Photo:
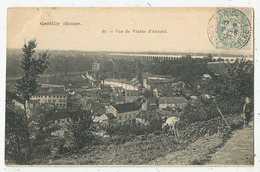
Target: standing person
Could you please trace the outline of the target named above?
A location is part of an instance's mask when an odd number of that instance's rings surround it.
[[[246,97],[245,99],[245,103],[243,107],[243,114],[244,126],[248,126],[249,121],[251,116],[251,106],[249,97]]]

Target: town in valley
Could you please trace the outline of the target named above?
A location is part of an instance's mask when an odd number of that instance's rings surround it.
[[[18,49],[7,49],[6,102],[6,164],[13,164],[86,165],[139,165],[143,164],[160,165],[200,165],[210,163],[210,156],[214,154],[217,148],[224,144],[228,139],[231,132],[243,126],[243,121],[241,117],[245,97],[249,97],[253,103],[253,58],[248,56],[224,54],[209,54],[150,52],[93,52],[52,50],[46,51],[36,50],[31,59],[41,53],[48,55],[48,65],[44,71],[37,76],[37,90],[24,99],[25,93],[17,88],[19,79],[26,75],[20,64],[24,57],[22,51]],[[183,160],[166,161],[161,159],[170,153],[176,152],[180,156],[190,149],[195,150],[190,157],[183,156]],[[247,163],[252,164],[252,156]],[[25,111],[27,120],[23,120]],[[19,136],[19,132],[24,134]],[[194,145],[198,145],[197,150]],[[27,155],[28,150],[31,155]]]

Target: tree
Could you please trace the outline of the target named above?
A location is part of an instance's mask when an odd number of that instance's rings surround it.
[[[203,57],[203,60],[207,62],[212,62],[213,61],[213,57],[212,54],[207,54],[207,56]]]
[[[189,123],[194,123],[192,122],[207,120],[214,117],[219,116],[219,115],[215,106],[211,100],[202,96],[199,96],[195,102],[193,103],[190,102],[184,109],[183,114],[181,118],[185,120]]]
[[[211,54],[207,54],[207,57],[211,59],[213,58],[213,55]]]
[[[73,140],[74,147],[77,151],[78,150],[82,148],[87,145],[91,145],[95,140],[95,137],[93,133],[95,130],[94,126],[93,125],[92,115],[90,111],[75,111],[75,112],[70,114],[70,118],[72,119],[72,123],[68,125],[70,136],[71,134],[71,138],[69,139]]]
[[[235,63],[225,63],[226,70],[224,70],[217,75],[211,74],[211,79],[206,80],[200,82],[199,87],[194,87],[196,91],[198,98],[195,103],[188,104],[184,110],[184,118],[187,118],[189,122],[193,122],[197,120],[206,120],[219,115],[219,108],[221,111],[220,115],[235,114],[241,114],[243,105],[245,97],[249,97],[253,99],[253,64],[245,59],[240,60],[236,60]]]
[[[112,119],[108,119],[108,122],[103,124],[99,124],[99,128],[103,129],[105,132],[105,134],[107,134],[111,136],[113,135],[118,128],[117,129],[117,125],[118,125],[116,120]]]
[[[23,77],[17,81],[15,86],[16,86],[18,93],[21,97],[24,108],[24,117],[26,125],[26,133],[28,148],[29,150],[27,159],[29,160],[33,150],[32,149],[30,141],[29,124],[28,116],[26,106],[26,104],[30,99],[37,91],[37,90],[40,86],[40,85],[37,80],[38,78],[47,68],[49,64],[48,60],[49,56],[47,53],[47,51],[41,54],[40,53],[38,58],[37,59],[34,55],[35,53],[35,49],[37,46],[36,40],[31,40],[27,43],[25,43],[22,49],[23,53],[23,56],[20,67],[22,68],[23,72]]]
[[[153,91],[151,90],[146,89],[142,91],[144,92],[142,94],[145,98],[149,98],[153,96]]]
[[[139,82],[141,85],[142,87],[143,85],[143,81],[142,72],[140,70],[137,75],[137,78]]]
[[[52,133],[61,129],[61,126],[55,124],[50,120],[53,113],[55,113],[55,109],[53,109],[53,108],[43,104],[31,111],[30,124],[29,123],[30,134],[33,139],[32,138],[32,143],[31,143],[33,148],[36,148],[33,153],[33,157],[35,158],[37,157],[41,157],[45,155],[49,155],[50,151],[50,147],[53,145],[56,140],[54,139],[58,136],[54,136],[50,133]]]
[[[253,64],[249,61],[247,61],[244,59],[240,60],[236,60],[235,63],[229,63],[225,64],[227,70],[223,71],[218,75],[213,75],[211,79],[207,82],[202,85],[202,90],[205,90],[209,94],[215,97],[216,101],[223,110],[227,113],[239,113],[241,112],[245,97],[253,98],[253,76],[254,78],[253,71],[254,73]]]
[[[25,159],[25,153],[27,150],[26,137],[26,132],[24,128],[25,127],[25,123],[21,109],[19,109],[13,106],[14,107],[7,107],[6,110],[6,117],[5,136],[5,157],[7,164],[8,162],[13,163],[12,161],[19,164],[24,164],[26,160]]]

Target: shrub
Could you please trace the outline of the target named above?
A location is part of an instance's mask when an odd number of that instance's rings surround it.
[[[198,121],[193,123],[181,122],[177,124],[178,131],[179,137],[183,140],[194,141],[198,139],[198,138],[207,134],[212,135],[219,132],[222,133],[228,133],[232,131],[230,130],[234,130],[237,129],[241,127],[243,123],[242,124],[241,118],[239,115],[235,115],[229,114],[231,115],[226,115],[225,118],[230,126],[232,128],[228,128],[228,126],[227,126],[222,118],[223,117],[218,117],[205,121]]]

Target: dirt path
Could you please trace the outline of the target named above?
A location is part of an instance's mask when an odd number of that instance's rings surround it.
[[[211,166],[220,165],[253,165],[253,126],[250,122],[250,126],[239,130],[234,131],[229,139],[225,142],[222,147],[223,141],[219,132],[211,136],[205,136],[199,139],[193,143],[189,145],[183,150],[177,151],[166,155],[150,162],[151,165],[213,165]]]
[[[220,134],[217,133],[215,134],[210,136],[208,135],[201,138],[200,138],[186,147],[185,149],[170,153],[168,155],[159,158],[150,162],[149,164],[154,165],[202,165],[211,158],[207,156],[212,153],[212,151],[216,150],[216,146],[217,147],[222,144],[222,137],[221,139]]]
[[[218,149],[215,154],[213,154],[211,159],[208,164],[209,165],[253,165],[254,160],[253,149],[253,123],[251,122],[248,127],[242,128],[244,129],[234,131],[231,137],[224,145],[224,146]]]

